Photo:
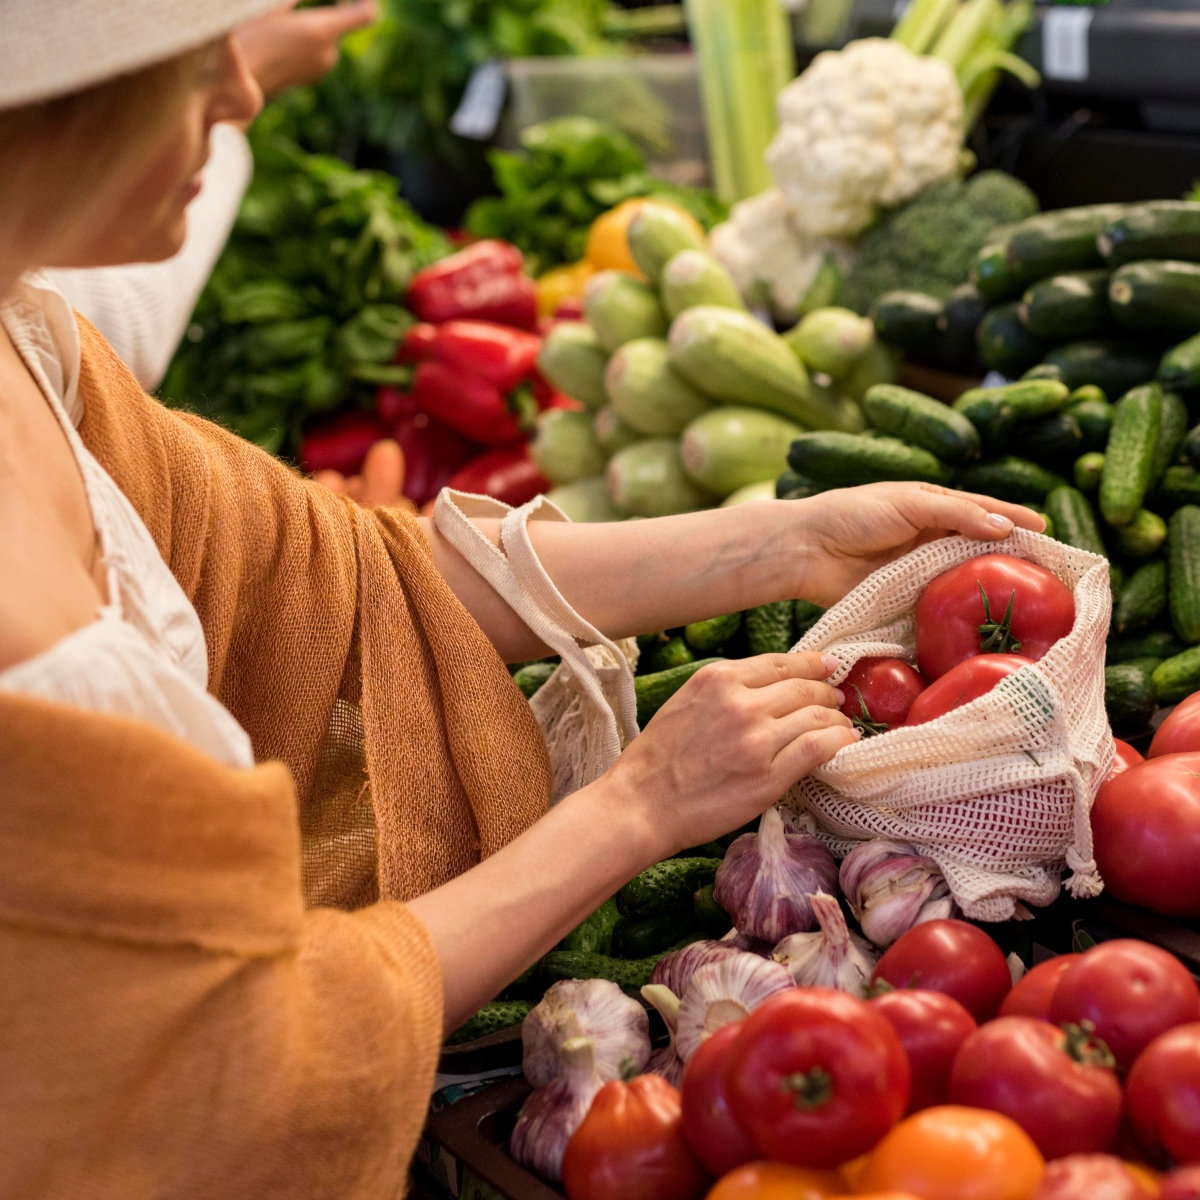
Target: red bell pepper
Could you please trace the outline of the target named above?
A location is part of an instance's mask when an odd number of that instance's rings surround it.
[[[533,395],[536,401],[538,411],[545,411],[549,409],[564,409],[570,411],[583,411],[587,408],[583,403],[554,388],[540,375],[536,373],[530,379]]]
[[[396,356],[396,361],[400,363],[411,363],[425,360],[433,356],[433,348],[437,335],[437,326],[424,322],[419,322],[408,329],[404,336]]]
[[[387,425],[391,425],[403,418],[415,415],[421,410],[410,392],[405,392],[392,385],[380,385],[376,392],[376,409],[379,419]]]
[[[534,334],[493,322],[458,320],[439,325],[431,342],[432,356],[448,366],[483,377],[506,394],[528,377],[535,369],[542,340]]]
[[[413,383],[412,396],[421,409],[470,439],[488,445],[497,445],[519,439],[522,431],[516,417],[510,411],[503,394],[495,385],[479,376],[456,370],[441,362],[429,361],[418,364]]]
[[[394,426],[393,435],[404,453],[405,465],[404,495],[420,508],[435,496],[464,465],[479,455],[480,447],[436,419],[424,413],[402,416]]]
[[[529,457],[527,443],[494,448],[466,465],[453,476],[448,485],[455,490],[490,496],[510,505],[518,506],[551,489],[553,484],[544,477]]]
[[[300,462],[304,470],[310,473],[326,470],[335,470],[346,476],[358,474],[367,452],[374,443],[389,436],[387,428],[374,416],[360,411],[353,411],[331,418],[311,428],[304,437],[300,449]]]
[[[523,255],[514,245],[487,238],[416,273],[410,283],[407,299],[408,306],[422,321],[439,324],[458,319],[488,320],[525,329],[532,329],[536,322],[536,288],[533,281],[522,273]]]

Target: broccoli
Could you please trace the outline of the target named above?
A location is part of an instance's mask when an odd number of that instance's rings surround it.
[[[837,302],[864,315],[879,296],[894,290],[918,291],[943,300],[956,286],[967,280],[972,262],[995,228],[1016,223],[1039,211],[1037,199],[1024,184],[1000,171],[982,171],[966,181],[947,179],[929,186],[912,201],[884,216],[859,244],[856,258],[840,289]]]

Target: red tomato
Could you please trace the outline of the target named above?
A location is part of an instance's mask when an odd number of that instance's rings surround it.
[[[1011,986],[1011,973],[1004,955],[990,937],[975,926],[961,920],[931,920],[914,926],[897,940],[877,962],[872,978],[873,984],[881,980],[897,988],[921,988],[945,993],[959,1001],[978,1022],[993,1018]]]
[[[1148,760],[1106,780],[1100,789],[1091,814],[1095,861],[1108,890],[1119,899],[1171,916],[1200,916],[1200,761],[1200,753],[1166,755]]]
[[[941,574],[924,587],[916,605],[915,628],[918,669],[932,683],[968,657],[986,653],[1019,653],[1031,660],[1040,659],[1055,642],[1070,632],[1074,622],[1074,602],[1071,590],[1046,568],[1008,555],[989,553],[972,559]]]
[[[1159,1200],[1200,1200],[1200,1166],[1189,1166],[1172,1172],[1161,1178]]]
[[[907,1113],[946,1102],[949,1073],[956,1053],[963,1042],[977,1027],[974,1017],[956,1000],[947,994],[930,990],[903,989],[890,991],[870,1001],[871,1006],[885,1017],[895,1030],[908,1057],[912,1076],[911,1090]]]
[[[1096,1036],[1103,1040],[1114,1056],[1119,1071],[1128,1070],[1137,1056],[1155,1037],[1177,1026],[1200,1019],[1200,990],[1186,968],[1168,952],[1150,944],[1131,939],[1119,939],[1099,944],[1080,956],[1061,977],[1050,1006],[1049,1019],[1053,1024],[1092,1022]]]
[[[1135,1060],[1126,1082],[1126,1105],[1137,1139],[1148,1156],[1163,1166],[1170,1160],[1182,1165],[1200,1162],[1200,1022],[1175,1027],[1154,1039]]]
[[[766,1158],[799,1166],[832,1167],[865,1152],[881,1138],[905,1112],[910,1088],[910,1069],[902,1046],[890,1023],[862,1001],[843,992],[821,987],[793,988],[774,997],[749,1014],[729,1053],[726,1080],[732,1111]]]
[[[1109,1154],[1072,1154],[1049,1164],[1030,1200],[1153,1200],[1153,1194],[1120,1158]]]
[[[858,660],[840,686],[847,699],[840,709],[867,736],[903,725],[914,700],[925,689],[925,682],[914,668],[899,658],[869,657]]]
[[[1200,691],[1187,697],[1174,707],[1157,729],[1149,747],[1147,758],[1153,758],[1168,754],[1200,751]]]
[[[758,1158],[758,1152],[752,1140],[730,1111],[724,1079],[729,1050],[741,1029],[741,1022],[734,1022],[723,1026],[701,1043],[687,1062],[681,1084],[682,1129],[689,1146],[710,1173],[719,1178],[736,1167]]]
[[[1122,1109],[1122,1091],[1106,1047],[1097,1044],[1079,1028],[1066,1032],[1036,1018],[1015,1016],[996,1018],[968,1036],[958,1051],[949,1076],[949,1102],[1004,1113],[1023,1127],[1047,1159],[1078,1153],[1097,1153],[1110,1149],[1118,1133]]]
[[[689,1149],[681,1129],[679,1092],[659,1076],[646,1074],[628,1082],[612,1081],[599,1090],[582,1124],[569,1141],[563,1159],[563,1184],[570,1200],[698,1200],[705,1193],[709,1180]]]
[[[1109,774],[1109,778],[1145,760],[1141,753],[1128,743],[1120,739],[1114,738],[1115,753],[1113,766]]]
[[[1022,667],[1032,665],[1032,660],[1016,653],[977,655],[953,667],[923,691],[914,701],[909,711],[906,725],[911,727],[927,722],[965,705],[991,691],[1001,680]]]
[[[1033,967],[1014,985],[999,1008],[998,1016],[1026,1016],[1047,1020],[1052,997],[1063,972],[1076,962],[1077,956],[1068,954],[1054,957]]]

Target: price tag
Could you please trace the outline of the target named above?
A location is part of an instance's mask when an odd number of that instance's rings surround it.
[[[476,67],[469,78],[460,104],[450,120],[450,130],[458,136],[475,140],[486,140],[494,134],[502,111],[506,92],[506,80],[502,63],[497,60],[491,60]]]
[[[1089,74],[1088,36],[1094,13],[1091,8],[1053,7],[1045,15],[1042,27],[1042,68],[1047,79],[1075,82],[1087,81]]]

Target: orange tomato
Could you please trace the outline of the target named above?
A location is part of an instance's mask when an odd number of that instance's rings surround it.
[[[584,258],[595,270],[614,269],[626,271],[641,279],[645,278],[633,258],[628,245],[627,230],[632,219],[646,203],[664,204],[684,214],[693,224],[698,235],[704,237],[704,230],[686,210],[668,201],[653,197],[639,197],[625,201],[596,218],[589,230]]]
[[[909,1192],[888,1191],[886,1192],[872,1192],[864,1194],[828,1197],[828,1200],[923,1200]]]
[[[845,1187],[836,1172],[810,1169],[772,1162],[754,1162],[738,1167],[724,1175],[707,1194],[706,1200],[825,1200]]]
[[[872,1153],[858,1186],[860,1194],[893,1190],[912,1192],[924,1200],[1026,1200],[1037,1186],[1046,1163],[1030,1137],[1013,1120],[995,1112],[948,1105],[926,1109],[900,1122],[882,1140]]]

